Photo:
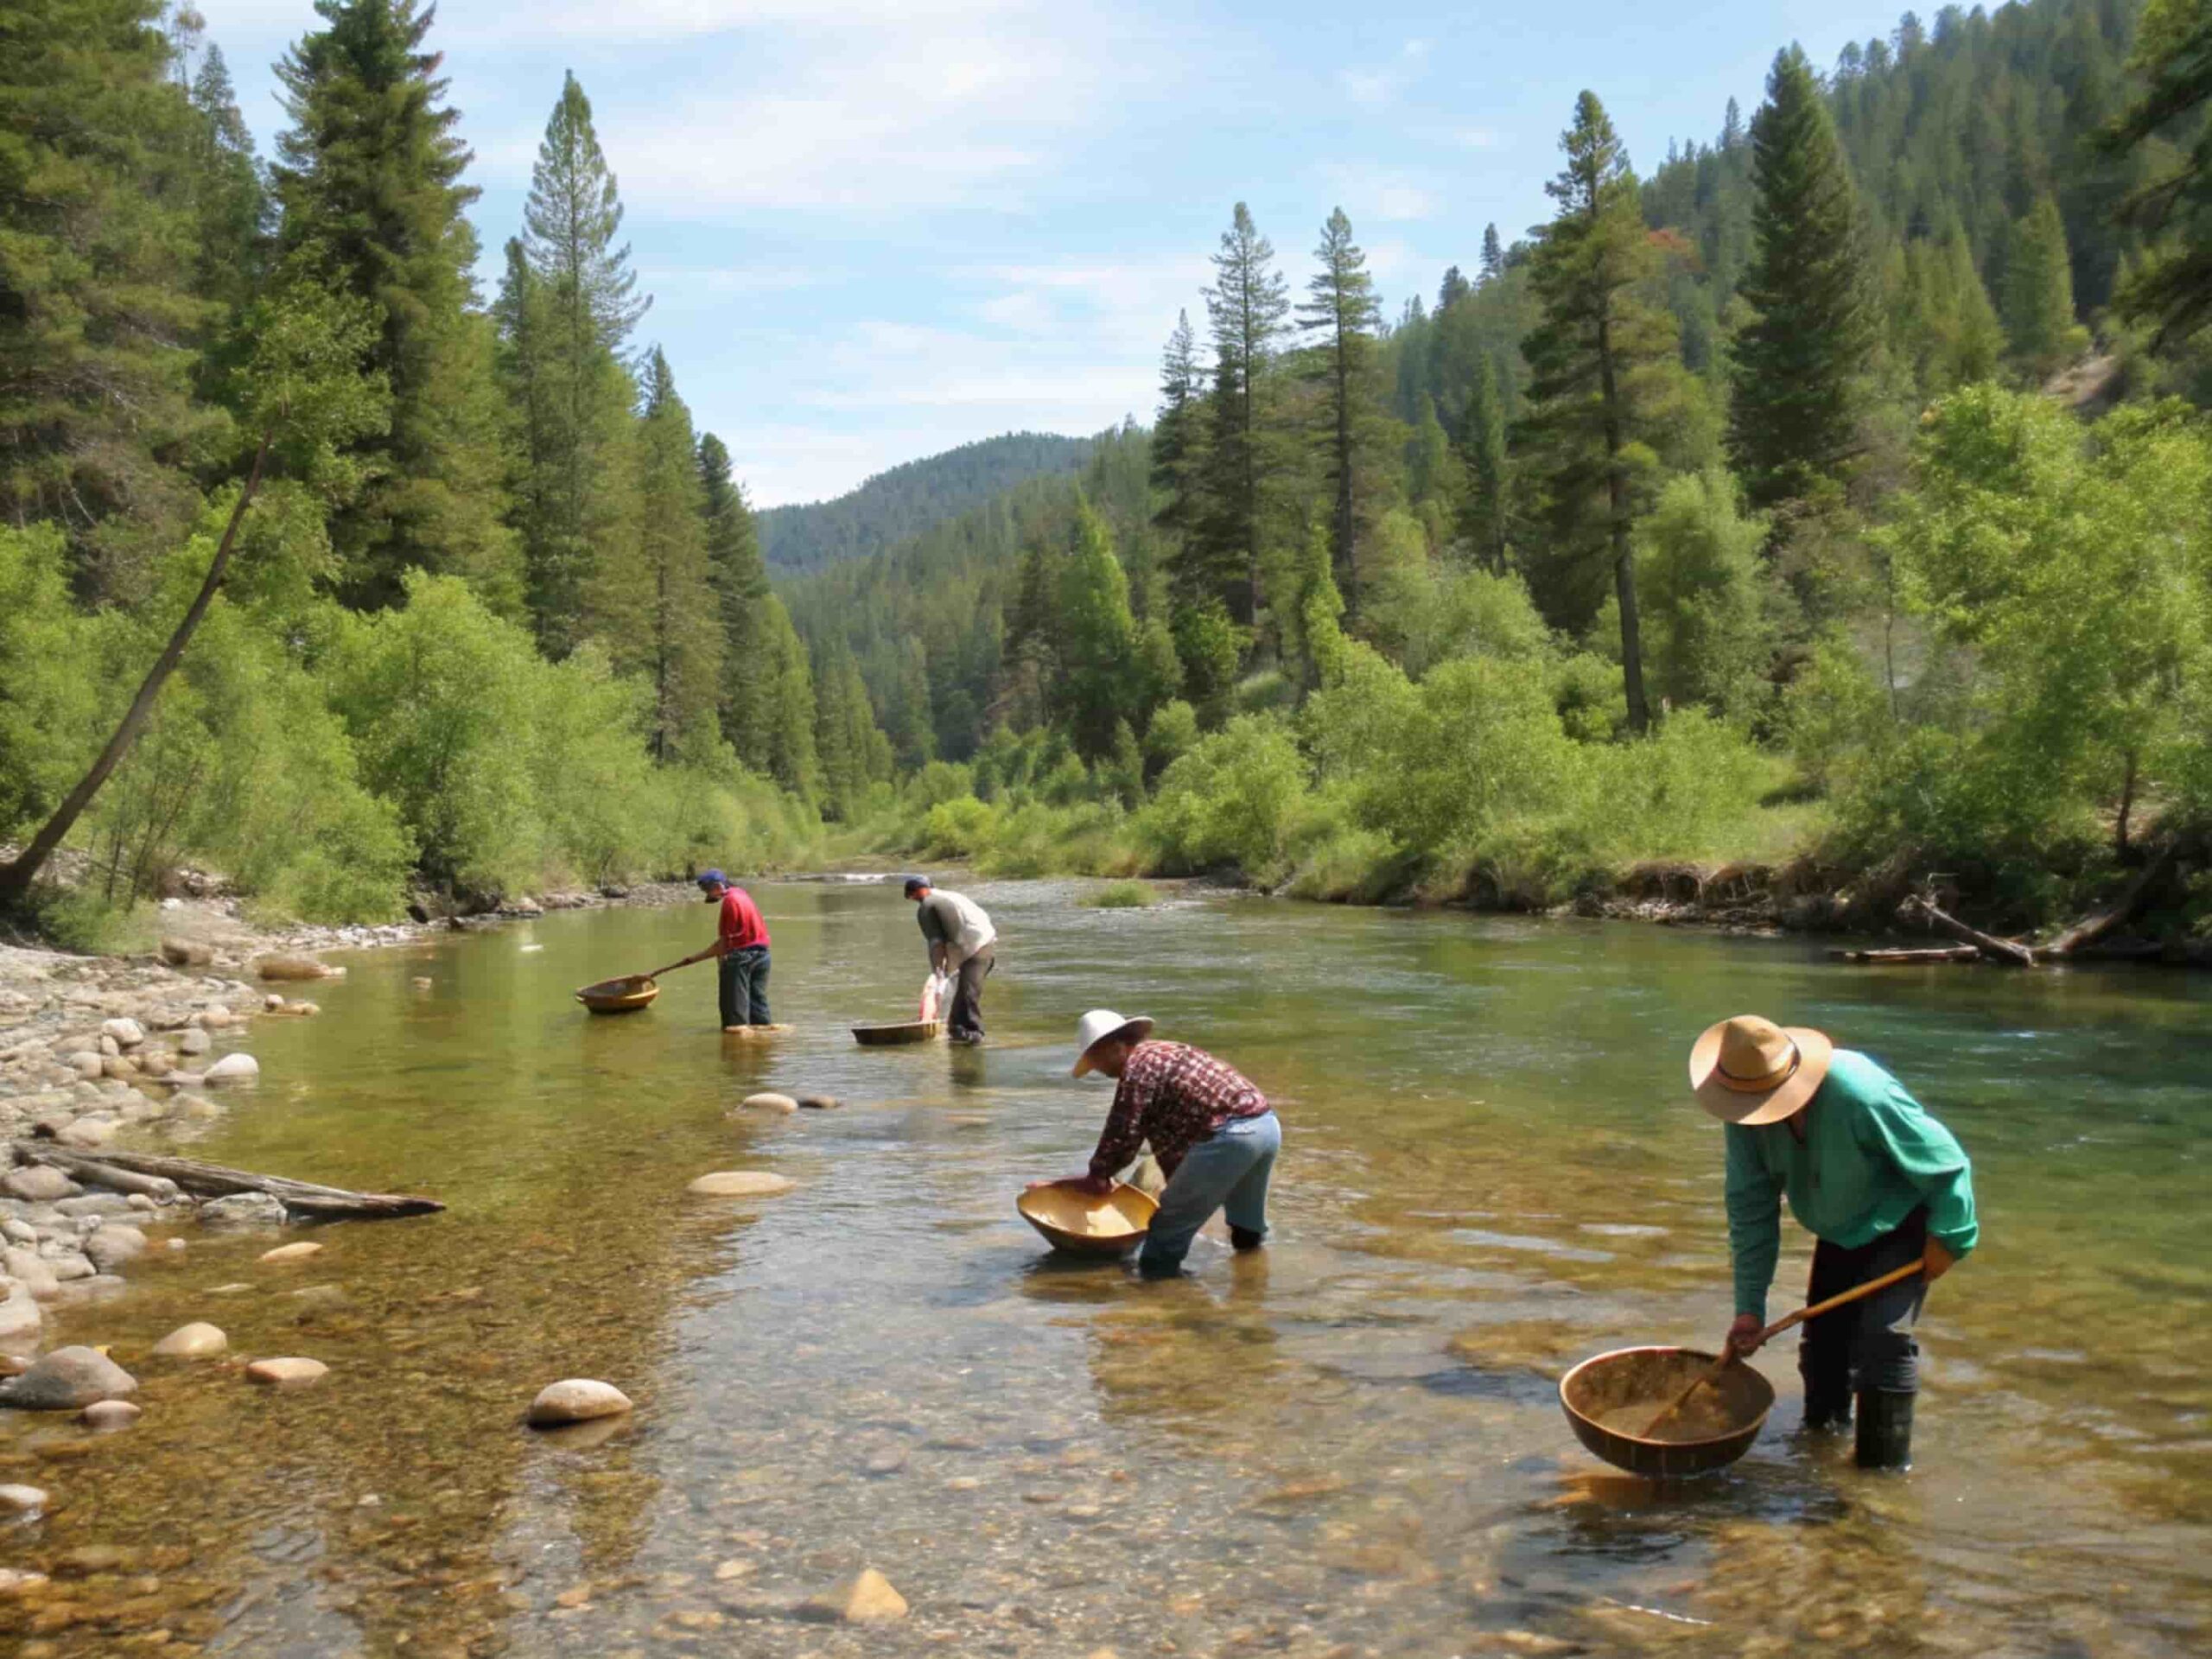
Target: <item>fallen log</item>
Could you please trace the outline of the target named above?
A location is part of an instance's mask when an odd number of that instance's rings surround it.
[[[59,1169],[79,1181],[127,1194],[142,1194],[164,1203],[176,1200],[181,1190],[175,1180],[124,1169],[85,1154],[35,1142],[27,1156],[19,1150],[17,1161],[41,1164]]]
[[[1972,945],[1991,960],[2026,967],[2036,966],[2037,958],[2033,950],[2017,942],[1984,933],[1950,916],[1923,895],[1914,895],[1905,902],[1905,912],[1923,917],[1936,929]]]
[[[1859,964],[1923,964],[1949,963],[1975,963],[1982,958],[1980,948],[1969,944],[1928,948],[1904,948],[1831,949],[1828,954],[1834,958]]]
[[[442,1211],[446,1206],[438,1200],[414,1195],[365,1193],[279,1177],[257,1174],[175,1157],[105,1149],[96,1158],[60,1148],[48,1142],[17,1141],[13,1147],[16,1162],[49,1164],[75,1177],[88,1166],[124,1174],[167,1179],[182,1191],[200,1197],[214,1198],[257,1192],[276,1198],[289,1211],[304,1218],[321,1220],[391,1218]],[[99,1177],[86,1171],[82,1179],[97,1181]]]
[[[2042,949],[2046,957],[2069,957],[2101,940],[2137,913],[2171,863],[2177,842],[2171,840],[2133,880],[2107,909],[2082,919],[2063,931]]]

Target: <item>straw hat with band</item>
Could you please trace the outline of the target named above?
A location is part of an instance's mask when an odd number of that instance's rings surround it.
[[[1150,1017],[1140,1015],[1126,1018],[1109,1009],[1095,1009],[1085,1014],[1079,1021],[1077,1035],[1078,1055],[1072,1069],[1073,1077],[1085,1077],[1092,1069],[1091,1051],[1108,1039],[1124,1036],[1139,1042],[1153,1030],[1154,1022]]]
[[[1689,1061],[1689,1080],[1698,1103],[1723,1122],[1758,1126],[1781,1122],[1801,1109],[1817,1091],[1830,1067],[1834,1045],[1826,1034],[1808,1027],[1781,1027],[1759,1016],[1732,1017],[1708,1028],[1696,1039]]]

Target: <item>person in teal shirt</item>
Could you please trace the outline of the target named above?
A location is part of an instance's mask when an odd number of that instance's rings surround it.
[[[1798,1349],[1808,1427],[1839,1429],[1850,1423],[1857,1398],[1856,1460],[1862,1467],[1909,1467],[1918,1351],[1913,1331],[1928,1287],[1977,1244],[1978,1230],[1968,1159],[1955,1138],[1876,1062],[1809,1028],[1783,1028],[1759,1016],[1741,1016],[1712,1026],[1694,1046],[1688,1070],[1697,1101],[1726,1124],[1726,1200],[1734,1275],[1735,1313],[1726,1346],[1744,1356],[1758,1348],[1780,1248],[1780,1202],[1818,1239],[1806,1299],[1808,1306],[1918,1260],[1922,1274],[1803,1324]]]

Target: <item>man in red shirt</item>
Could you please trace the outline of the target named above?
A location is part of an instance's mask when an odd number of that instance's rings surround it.
[[[1195,1046],[1148,1039],[1154,1021],[1101,1009],[1088,1013],[1079,1024],[1075,1077],[1096,1071],[1118,1080],[1113,1106],[1086,1173],[1065,1184],[1100,1194],[1111,1190],[1116,1172],[1132,1160],[1141,1142],[1147,1141],[1168,1181],[1139,1255],[1139,1268],[1147,1278],[1178,1275],[1193,1237],[1217,1209],[1224,1211],[1234,1247],[1240,1251],[1258,1249],[1267,1236],[1266,1203],[1274,1164],[1281,1145],[1281,1129],[1266,1096],[1234,1068]]]
[[[720,1000],[722,1027],[727,1033],[771,1024],[766,988],[770,969],[770,935],[759,910],[745,890],[732,884],[720,869],[709,869],[697,879],[709,902],[720,902],[718,935],[714,944],[677,965],[687,965],[711,956],[720,957]]]

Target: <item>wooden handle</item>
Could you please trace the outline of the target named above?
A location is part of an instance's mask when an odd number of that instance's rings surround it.
[[[1866,1296],[1922,1273],[1924,1261],[1916,1261],[1816,1304],[1798,1309],[1764,1328],[1760,1336],[1763,1343],[1800,1323]]]
[[[1820,1302],[1793,1312],[1763,1330],[1760,1338],[1762,1344],[1798,1324],[1892,1286],[1922,1272],[1925,1262],[1916,1261]],[[1641,1438],[1651,1439],[1658,1427],[1678,1412],[1699,1387],[1719,1377],[1729,1364],[1736,1363],[1737,1354],[1732,1344],[1717,1363],[1700,1373],[1648,1423]]]

